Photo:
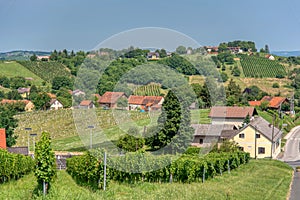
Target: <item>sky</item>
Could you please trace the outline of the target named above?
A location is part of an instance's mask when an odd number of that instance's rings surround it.
[[[201,45],[217,45],[222,42],[237,40],[246,40],[255,41],[258,49],[268,44],[271,51],[284,50],[300,50],[300,3],[296,0],[254,0],[250,1],[238,0],[155,0],[148,1],[140,0],[66,0],[0,0],[0,52],[15,50],[39,50],[50,51],[55,49],[82,50],[88,51],[94,48],[101,42],[114,35],[131,29],[147,27],[158,27],[170,29],[183,33],[197,41]]]

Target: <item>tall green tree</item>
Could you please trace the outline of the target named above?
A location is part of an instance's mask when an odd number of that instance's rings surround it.
[[[270,53],[269,47],[266,43],[265,48],[265,53],[269,53],[268,54]]]
[[[190,101],[183,101],[188,99],[188,96],[184,99],[179,99],[171,89],[165,98],[164,102],[162,106],[162,112],[158,119],[158,129],[154,131],[154,135],[151,140],[148,140],[153,150],[164,148],[164,153],[175,153],[186,149],[189,144],[192,133],[193,135],[193,131],[190,125],[190,112],[188,108]]]
[[[69,89],[72,89],[73,85],[73,82],[71,78],[63,76],[57,76],[59,77],[55,77],[52,81],[52,89],[57,90],[58,90],[62,87]]]
[[[41,136],[41,138],[39,142],[37,142],[35,149],[35,156],[36,166],[35,175],[37,179],[39,189],[43,189],[43,185],[46,186],[46,193],[49,188],[51,182],[54,178],[56,175],[56,163],[55,156],[54,152],[51,147],[51,138],[49,133],[45,132],[43,132]]]
[[[14,130],[18,125],[18,120],[14,118],[14,116],[16,113],[16,111],[5,106],[1,106],[0,109],[0,126],[1,128],[5,128],[6,132],[6,143],[8,147],[10,147],[16,144],[17,135],[14,134]]]

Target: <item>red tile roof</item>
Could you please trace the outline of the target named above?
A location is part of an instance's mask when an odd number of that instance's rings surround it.
[[[130,97],[129,95],[128,104],[141,105],[143,104],[144,96],[139,96],[131,95]]]
[[[217,107],[212,107],[210,112],[209,117],[214,118],[245,118],[249,113],[250,117],[256,114],[256,109],[253,107],[236,107],[238,106],[231,107],[219,106],[215,106]]]
[[[101,103],[105,104],[106,103],[116,103],[118,99],[124,95],[126,94],[123,92],[105,92],[99,100],[98,102]]]
[[[260,106],[261,104],[261,102],[265,101],[269,102],[269,103],[268,107],[271,108],[279,108],[282,103],[287,100],[286,98],[282,97],[275,97],[265,96],[259,101],[250,101],[248,102],[250,106]]]
[[[261,105],[261,101],[249,101],[249,103],[248,101],[249,105],[255,107],[256,106],[260,106]]]
[[[92,104],[93,102],[90,100],[83,100],[80,104],[80,106],[88,106]]]
[[[0,149],[3,148],[1,149],[6,149],[6,135],[5,130],[6,129],[2,128],[0,130]]]
[[[269,107],[274,108],[279,108],[281,104],[285,101],[286,101],[286,98],[282,97],[273,97],[269,103]]]

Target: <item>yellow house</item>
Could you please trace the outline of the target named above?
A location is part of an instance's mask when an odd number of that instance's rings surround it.
[[[232,136],[231,140],[237,142],[240,147],[243,151],[248,152],[252,158],[276,158],[281,151],[281,143],[282,131],[272,125],[261,117],[255,117],[251,122]]]
[[[26,100],[29,96],[30,92],[30,88],[18,88],[18,92],[21,96],[22,98],[26,98]]]

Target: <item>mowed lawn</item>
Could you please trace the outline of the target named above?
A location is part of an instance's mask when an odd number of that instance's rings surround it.
[[[0,76],[4,76],[9,77],[9,78],[18,76],[30,78],[33,78],[33,84],[41,86],[43,81],[40,77],[39,77],[26,68],[20,64],[14,61],[0,61]]]
[[[175,183],[153,183],[123,184],[110,181],[107,192],[101,190],[94,192],[87,188],[78,186],[70,176],[64,171],[59,171],[57,178],[53,184],[46,199],[60,200],[69,199],[76,199],[80,200],[93,199],[134,199],[138,200],[169,199],[182,199],[186,200],[193,199],[200,199],[224,200],[228,199],[241,200],[259,200],[263,199],[270,200],[285,200],[289,190],[289,186],[292,178],[292,169],[288,166],[280,161],[260,160],[251,160],[249,164],[243,165],[229,174],[227,173],[209,180],[204,183],[193,183],[189,184]],[[0,199],[42,199],[42,197],[38,197],[33,193],[36,186],[36,179],[32,173],[17,181],[13,181],[0,185]]]

